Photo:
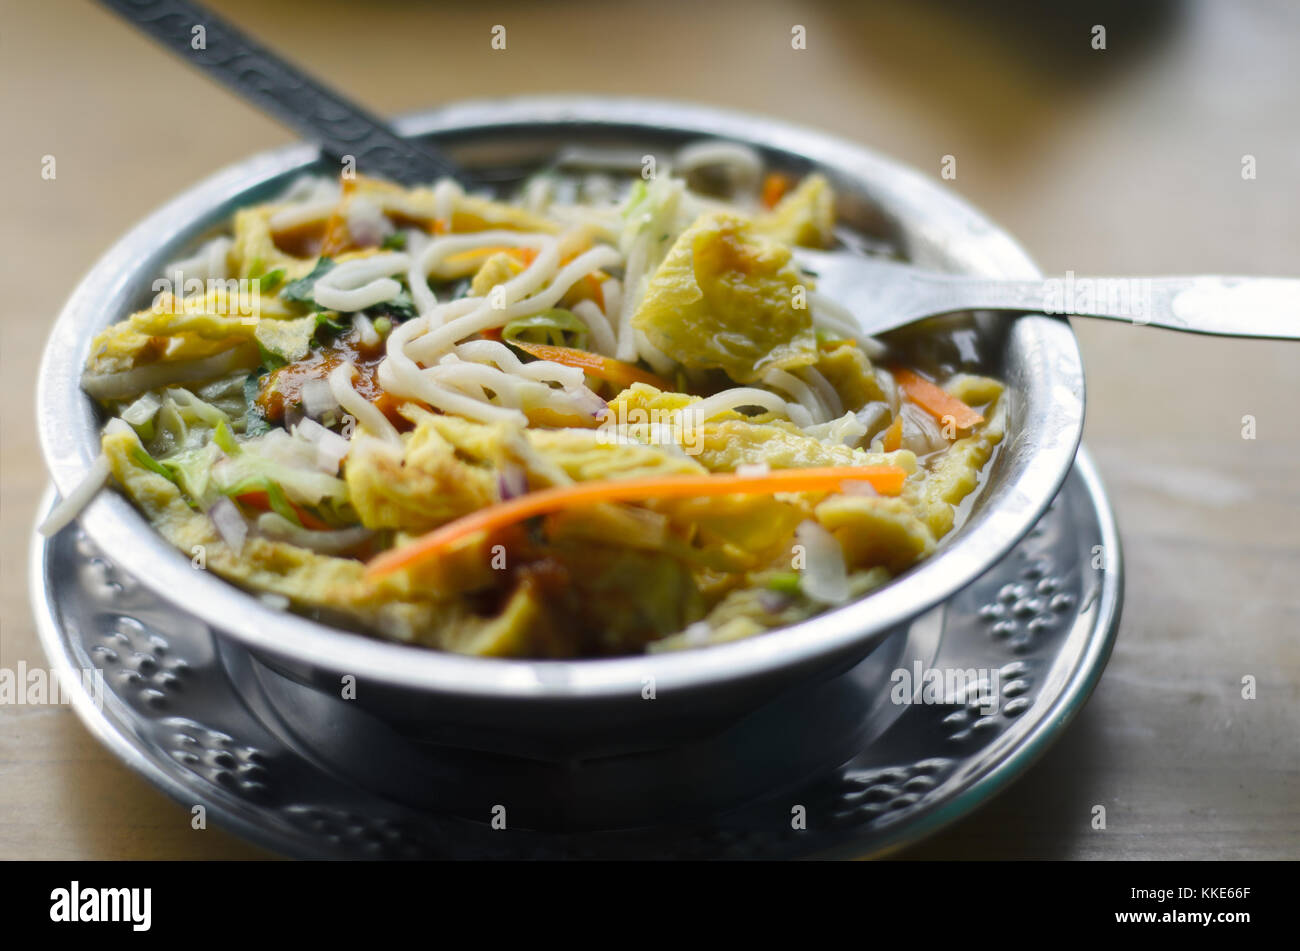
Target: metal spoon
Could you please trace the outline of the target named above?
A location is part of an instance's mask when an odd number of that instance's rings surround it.
[[[324,155],[341,163],[351,159],[356,170],[409,185],[428,183],[447,175],[469,185],[473,178],[432,147],[400,137],[374,115],[277,56],[204,7],[181,0],[101,0],[105,5],[184,59],[311,140],[319,141]]]
[[[1028,280],[991,280],[924,271],[904,264],[843,252],[800,249],[795,250],[796,263],[816,278],[816,291],[849,311],[865,333],[874,335],[898,328],[930,316],[967,310],[995,310],[1097,317],[1188,332],[1236,337],[1300,339],[1300,279],[1208,276],[1143,278],[1076,277],[1069,271],[1064,278]]]

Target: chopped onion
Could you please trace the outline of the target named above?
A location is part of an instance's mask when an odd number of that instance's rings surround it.
[[[234,550],[236,554],[241,553],[248,531],[248,525],[243,515],[231,500],[223,496],[215,501],[207,512],[223,541]]]
[[[322,425],[311,418],[303,418],[292,428],[292,435],[313,444],[318,443],[322,433],[329,431]]]
[[[318,419],[331,410],[338,408],[339,403],[335,396],[329,383],[324,380],[311,380],[303,385],[300,392],[304,411],[311,418]]]
[[[948,443],[938,425],[929,414],[912,403],[904,402],[900,411],[902,418],[902,448],[910,450],[919,457],[947,447]]]
[[[850,594],[846,566],[840,544],[829,531],[815,521],[807,520],[800,524],[796,531],[796,539],[804,547],[805,564],[801,579],[801,589],[812,600],[827,604],[839,604],[848,600]]]
[[[359,312],[353,315],[353,328],[363,346],[369,348],[377,348],[381,341],[373,322],[366,314]]]
[[[788,594],[778,591],[765,589],[758,592],[758,599],[764,610],[770,614],[775,614],[785,609],[790,603],[791,599]]]
[[[316,460],[319,467],[327,473],[332,475],[337,473],[343,460],[348,454],[351,448],[350,442],[340,435],[329,430],[324,430],[317,443],[317,453]]]
[[[528,490],[528,485],[525,471],[519,466],[508,462],[501,468],[498,478],[498,487],[501,500],[505,501],[526,494]]]
[[[770,472],[770,466],[765,462],[747,463],[739,465],[735,469],[735,474],[739,476],[754,476],[766,474]]]

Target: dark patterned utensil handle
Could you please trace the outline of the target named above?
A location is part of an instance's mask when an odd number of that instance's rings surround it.
[[[465,181],[462,171],[447,159],[393,132],[381,120],[280,58],[204,7],[181,0],[101,0],[104,4],[190,63],[310,139],[319,142],[325,155],[364,173],[389,178],[405,184],[426,183],[446,175]]]

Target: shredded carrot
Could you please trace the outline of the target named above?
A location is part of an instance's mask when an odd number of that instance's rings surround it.
[[[591,375],[624,388],[636,382],[642,382],[669,392],[674,389],[673,384],[650,372],[641,369],[631,364],[588,351],[568,347],[529,343],[516,340],[509,343],[537,358],[579,368]]]
[[[948,393],[929,380],[910,370],[899,368],[891,371],[902,392],[913,402],[941,423],[946,423],[950,420],[957,429],[968,429],[984,421],[984,417],[964,402]]]
[[[765,177],[762,184],[761,196],[762,204],[769,210],[775,207],[779,202],[791,189],[794,185],[794,181],[788,176],[778,172],[772,172]]]
[[[494,245],[477,248],[473,248],[447,256],[444,263],[449,265],[458,267],[463,264],[471,264],[482,263],[492,256],[499,253],[507,253],[526,266],[532,263],[538,254],[537,249],[502,245]]]
[[[269,495],[265,490],[254,490],[239,494],[235,498],[240,502],[260,511],[272,511]],[[297,516],[303,527],[314,530],[329,530],[331,526],[314,515],[309,511],[291,500],[287,500]]]
[[[477,511],[449,523],[401,547],[380,554],[366,565],[366,576],[373,579],[427,561],[462,539],[480,533],[491,533],[536,516],[548,514],[585,504],[670,498],[789,492],[830,492],[840,490],[845,483],[865,481],[883,495],[897,495],[902,489],[907,474],[901,467],[889,465],[776,470],[753,475],[723,474],[688,475],[585,482],[539,490]]]
[[[583,279],[583,283],[588,295],[597,305],[603,312],[605,307],[603,291],[603,282],[601,272],[594,272],[596,273],[586,275]]]
[[[896,416],[891,424],[886,430],[883,437],[882,443],[884,451],[891,452],[898,450],[901,446],[903,420],[901,415]]]
[[[345,249],[350,240],[350,234],[346,226],[345,209],[347,202],[346,197],[331,215],[326,224],[322,243],[319,254],[324,257],[333,257]]]

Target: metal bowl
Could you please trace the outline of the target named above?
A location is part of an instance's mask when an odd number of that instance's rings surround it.
[[[1083,366],[1075,338],[1065,320],[1038,315],[998,318],[973,317],[987,371],[1008,383],[1008,433],[963,524],[928,559],[864,599],[783,629],[734,643],[659,655],[580,661],[520,661],[465,657],[371,639],[275,609],[202,569],[165,541],[121,493],[103,491],[81,516],[82,528],[111,559],[150,589],[249,649],[274,668],[337,698],[344,675],[356,677],[356,701],[389,720],[439,741],[544,756],[600,753],[665,744],[739,717],[794,683],[837,673],[866,655],[889,634],[965,587],[1005,554],[1041,516],[1068,474],[1081,436],[1084,398]],[[653,154],[699,137],[722,137],[751,144],[777,168],[823,171],[836,187],[842,223],[893,246],[904,258],[933,269],[1008,278],[1036,276],[1036,267],[1011,237],[940,185],[856,145],[780,122],[698,106],[629,99],[550,97],[467,103],[416,115],[396,123],[403,134],[431,138],[467,167],[498,170],[506,179],[574,144],[620,145]],[[305,144],[259,155],[208,178],[152,214],[109,250],[77,287],[54,326],[39,372],[37,412],[41,444],[56,488],[64,496],[82,479],[97,454],[100,415],[78,384],[92,335],[148,302],[151,282],[162,266],[224,223],[237,207],[271,198],[297,176],[318,167],[318,153]]]

